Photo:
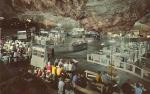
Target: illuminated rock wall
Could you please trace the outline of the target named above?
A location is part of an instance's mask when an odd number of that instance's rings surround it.
[[[53,14],[51,15],[61,15],[66,17],[70,17],[76,20],[79,20],[81,24],[83,24],[85,28],[94,30],[99,31],[105,31],[124,30],[129,30],[135,22],[136,21],[146,14],[149,13],[150,7],[150,1],[148,0],[1,0],[0,2],[2,6],[1,5],[0,10],[2,10],[1,14],[5,15],[14,13],[23,13],[27,11],[36,11],[49,12]]]

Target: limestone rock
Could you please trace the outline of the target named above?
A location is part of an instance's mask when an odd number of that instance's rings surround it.
[[[3,11],[0,13],[4,15],[12,13],[18,13],[18,15],[19,15],[27,11],[40,11],[48,13],[52,13],[52,15],[60,15],[66,17],[70,17],[76,20],[79,20],[80,22],[85,28],[90,29],[97,31],[103,31],[128,30],[133,26],[136,21],[145,15],[150,12],[150,1],[148,0],[1,0],[0,2],[2,6],[1,5],[0,10],[3,10]],[[8,7],[8,8],[4,11],[4,7]],[[8,12],[5,11],[9,10]]]

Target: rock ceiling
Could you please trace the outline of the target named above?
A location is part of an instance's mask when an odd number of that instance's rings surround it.
[[[21,15],[26,15],[34,17],[38,19],[40,17],[36,15],[42,15],[41,14],[45,17],[43,18],[50,21],[47,22],[55,23],[59,22],[58,19],[62,21],[63,24],[65,21],[69,22],[68,20],[62,20],[64,19],[69,19],[67,18],[68,16],[70,20],[71,19],[81,23],[84,27],[91,30],[100,31],[109,31],[124,30],[128,30],[133,26],[135,22],[147,14],[150,13],[150,0],[0,0],[0,15],[7,17],[17,14],[18,17],[24,17]]]

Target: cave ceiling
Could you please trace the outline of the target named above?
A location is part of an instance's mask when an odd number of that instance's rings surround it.
[[[78,26],[78,22],[79,23],[85,28],[89,30],[100,31],[127,31],[131,29],[135,23],[135,22],[139,20],[150,13],[150,0],[0,0],[0,16],[9,17],[17,17],[23,19],[27,18],[31,18],[38,22],[41,21],[45,24],[51,25],[60,23],[62,24],[74,26]],[[46,19],[46,24],[45,22]]]

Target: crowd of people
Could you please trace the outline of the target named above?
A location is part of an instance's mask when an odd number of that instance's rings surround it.
[[[58,94],[83,94],[75,88],[78,87],[78,86],[82,88],[86,89],[86,88],[89,84],[91,88],[92,88],[101,94],[121,94],[119,93],[123,92],[123,94],[142,94],[143,88],[142,84],[139,82],[138,81],[135,85],[131,84],[128,83],[128,80],[120,86],[120,77],[117,76],[119,75],[116,75],[112,77],[106,72],[102,72],[98,71],[96,74],[96,77],[92,80],[87,79],[87,78],[84,72],[81,72],[77,71],[77,69],[78,61],[77,61],[73,59],[72,60],[66,59],[67,60],[61,59],[56,59],[53,64],[50,60],[45,66],[43,69],[37,68],[35,69],[34,74],[35,76],[44,80],[45,81],[47,81],[52,82],[55,88],[58,89]]]
[[[51,44],[56,45],[60,43],[63,43],[65,39],[65,38],[63,34],[61,36],[61,33],[55,33],[57,34],[53,33],[55,34],[51,33],[46,36],[41,36],[43,35],[38,36],[36,35],[34,39],[35,39],[35,43],[43,45],[43,44],[46,45],[43,43],[47,41]]]
[[[74,94],[73,87],[75,84],[76,80],[77,68],[77,63],[79,62],[74,59],[71,60],[67,59],[66,60],[60,59],[59,60],[57,59],[53,62],[55,63],[53,63],[49,61],[45,66],[43,69],[39,68],[35,68],[34,73],[35,76],[40,78],[46,81],[54,83],[54,87],[58,88],[58,94],[64,94],[65,91],[65,94]]]
[[[133,82],[129,79],[128,79],[122,84],[120,84],[120,76],[119,78],[116,74],[114,77],[110,78],[110,77],[107,73],[107,72],[102,73],[98,71],[96,75],[96,78],[94,82],[96,82],[93,84],[97,87],[101,86],[100,87],[102,88],[97,88],[101,93],[102,94],[121,94],[119,93],[124,94],[146,94],[142,92],[144,92],[148,91],[146,90],[141,82],[142,81]],[[99,83],[101,84],[96,84]]]
[[[124,81],[126,82],[122,84],[121,88],[124,94],[146,94],[144,92],[148,91],[146,90],[141,82],[142,81],[138,81],[134,84],[131,83],[131,80],[127,79],[129,80]]]
[[[31,57],[32,52],[30,47],[28,43],[20,41],[21,40],[14,40],[16,41],[10,40],[6,40],[5,42],[1,43],[0,48],[0,60],[1,60],[5,63],[16,62],[23,58],[26,58]]]
[[[120,81],[120,77],[116,74],[111,75],[113,74],[110,75],[108,72],[105,71],[103,72],[98,71],[96,74],[96,76],[92,83],[93,88],[94,88],[99,92],[101,93],[99,94],[116,94],[120,93],[120,88],[119,87]]]

